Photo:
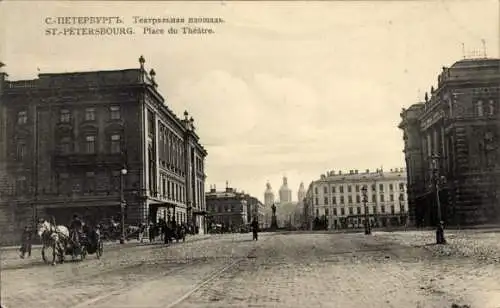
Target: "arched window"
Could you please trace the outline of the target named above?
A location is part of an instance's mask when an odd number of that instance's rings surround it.
[[[489,103],[488,110],[489,108],[488,112],[489,110],[489,115],[494,115],[495,111],[495,102],[494,100],[490,100]]]
[[[72,141],[70,137],[66,136],[61,138],[60,138],[58,146],[59,153],[62,154],[67,154],[71,153],[72,149]]]
[[[476,105],[476,108],[477,116],[484,116],[484,109],[483,102],[480,100],[479,100]]]

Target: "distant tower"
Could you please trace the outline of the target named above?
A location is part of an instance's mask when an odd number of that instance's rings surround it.
[[[301,182],[299,187],[298,194],[298,202],[301,203],[302,203],[306,195],[306,192],[304,187],[304,183],[302,182]]]
[[[264,193],[264,203],[266,207],[270,207],[275,201],[275,196],[271,186],[269,182],[266,185],[266,189]]]
[[[292,193],[291,189],[288,188],[287,177],[283,177],[283,183],[279,191],[280,203],[288,203],[292,201]]]

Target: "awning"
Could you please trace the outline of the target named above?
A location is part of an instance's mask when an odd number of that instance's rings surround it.
[[[193,211],[193,215],[198,215],[200,216],[207,215],[207,212],[205,211]]]

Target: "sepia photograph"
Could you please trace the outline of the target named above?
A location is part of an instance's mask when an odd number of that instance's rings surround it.
[[[500,308],[500,4],[499,0],[263,1],[256,0],[180,1],[125,1],[0,0],[0,308],[223,308],[228,307],[305,308]]]

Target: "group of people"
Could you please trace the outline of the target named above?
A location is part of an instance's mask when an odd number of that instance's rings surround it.
[[[149,240],[152,244],[159,237],[166,244],[172,243],[174,240],[178,241],[182,239],[184,242],[186,234],[193,234],[197,233],[196,228],[183,222],[179,224],[174,220],[167,221],[161,218],[156,222],[150,222],[149,227]]]

